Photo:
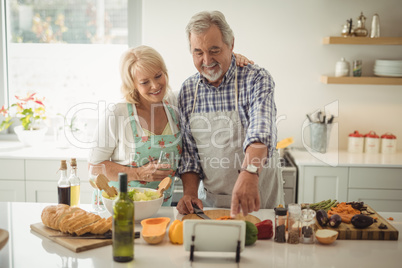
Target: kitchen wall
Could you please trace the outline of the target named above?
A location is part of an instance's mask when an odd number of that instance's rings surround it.
[[[201,1],[177,0],[145,0],[143,4],[143,44],[156,48],[163,56],[168,66],[171,87],[175,91],[179,90],[182,82],[189,76],[196,72],[188,47],[188,42],[185,35],[185,27],[191,16],[197,12],[205,10],[219,10],[224,13],[235,34],[235,52],[241,53],[267,69],[275,79],[276,85],[275,97],[278,113],[278,140],[292,136],[295,140],[295,146],[302,146],[302,126],[306,119],[306,114],[326,106],[339,115],[331,139],[331,147],[339,145],[339,149],[347,149],[347,135],[355,130],[365,133],[373,130],[380,134],[391,132],[398,137],[398,151],[402,150],[402,86],[366,85],[328,85],[320,82],[320,75],[334,75],[335,63],[343,56],[350,62],[360,58],[363,62],[363,76],[373,76],[374,59],[402,59],[402,46],[344,45],[322,45],[322,38],[328,36],[339,36],[343,24],[350,18],[356,23],[361,10],[367,18],[366,27],[370,31],[372,16],[377,12],[380,17],[382,37],[402,37],[402,0],[302,0],[249,0],[205,0]]]

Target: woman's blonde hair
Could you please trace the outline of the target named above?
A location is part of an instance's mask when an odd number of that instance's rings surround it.
[[[122,81],[121,91],[126,101],[130,103],[136,104],[140,103],[138,90],[135,86],[135,70],[141,70],[142,72],[154,74],[160,70],[166,75],[167,85],[168,85],[168,75],[166,65],[161,55],[154,49],[150,47],[146,46],[139,46],[137,47],[128,49],[122,56],[120,64],[120,73]],[[169,86],[167,86],[168,91],[169,90]]]

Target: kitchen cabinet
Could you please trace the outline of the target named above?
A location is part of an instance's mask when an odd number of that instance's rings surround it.
[[[331,152],[326,154],[331,154],[338,159],[338,163],[334,166],[330,166],[308,152],[299,150],[294,150],[289,152],[298,169],[298,203],[310,203],[330,199],[335,199],[340,202],[363,201],[377,211],[402,212],[402,153],[386,155],[378,154],[354,154],[343,151],[335,153]]]
[[[60,160],[46,159],[0,159],[0,201],[4,202],[8,201],[23,202],[32,202],[55,203],[57,202],[57,182],[60,175],[57,171],[60,165]],[[91,203],[91,199],[93,190],[89,183],[87,173],[87,160],[77,160],[78,175],[81,180],[81,191],[80,195],[81,203]]]
[[[383,211],[402,212],[402,168],[363,168],[351,167],[349,170],[349,183],[348,187],[349,193],[348,201],[362,201],[369,204],[378,211]]]
[[[9,159],[0,160],[0,201],[3,202],[9,201],[20,202],[24,202],[25,198],[24,165],[24,160]]]
[[[299,178],[299,188],[303,188],[299,192],[299,204],[301,198],[303,203],[313,203],[329,199],[335,199],[341,201],[347,201],[348,175],[348,169],[343,167],[338,168],[328,167],[305,167],[299,170],[303,178],[300,180]]]
[[[25,200],[25,185],[24,181],[10,180],[0,180],[0,202],[11,202],[9,201],[16,202],[24,202]]]
[[[353,76],[345,77],[335,77],[322,75],[321,78],[321,82],[327,84],[354,84],[377,85],[402,85],[402,78],[398,77],[351,77]],[[402,37],[381,37],[377,38],[361,37],[324,37],[322,43],[325,45],[333,44],[348,45],[402,45]]]

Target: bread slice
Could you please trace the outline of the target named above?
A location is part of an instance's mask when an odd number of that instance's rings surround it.
[[[72,232],[79,236],[89,232],[91,231],[95,223],[96,223],[102,219],[100,216],[94,214],[90,214],[88,218],[82,221],[77,227],[73,228]]]
[[[103,218],[99,221],[95,223],[91,231],[92,234],[103,234],[112,229],[112,217],[110,217],[107,219]]]

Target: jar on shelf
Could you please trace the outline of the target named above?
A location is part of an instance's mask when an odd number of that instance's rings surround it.
[[[365,27],[365,24],[366,18],[363,14],[363,12],[361,12],[361,14],[357,19],[357,27],[354,31],[355,36],[360,37],[366,37],[368,35],[368,31]]]
[[[380,139],[378,135],[373,131],[371,131],[365,135],[365,153],[379,153]]]
[[[288,237],[287,242],[290,244],[298,244],[300,239],[301,224],[300,223],[301,212],[301,208],[300,204],[293,203],[288,205]]]
[[[348,142],[348,152],[351,153],[363,153],[364,145],[364,135],[360,133],[357,130],[350,134],[349,133]]]
[[[315,233],[315,221],[316,213],[314,210],[307,208],[309,209],[303,209],[301,212],[301,242],[304,244],[312,244],[314,243]]]
[[[341,60],[336,63],[335,70],[335,75],[336,77],[340,77],[349,76],[350,72],[350,63],[347,61],[342,56]]]
[[[396,153],[396,140],[397,142],[396,136],[391,133],[386,133],[381,136],[381,153],[385,154],[389,154]]]

